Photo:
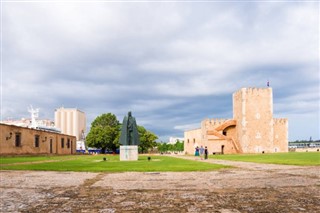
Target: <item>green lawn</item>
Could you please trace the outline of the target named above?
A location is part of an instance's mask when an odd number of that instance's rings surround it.
[[[99,155],[95,156],[85,155],[79,156],[62,156],[40,157],[0,157],[0,169],[5,170],[29,170],[52,171],[70,171],[93,172],[122,172],[129,171],[148,172],[181,171],[210,171],[223,168],[227,168],[227,166],[220,165],[181,159],[164,156],[151,156],[151,161],[148,161],[147,156],[139,156],[138,161],[119,161],[119,155],[114,156],[112,155]],[[16,163],[20,163],[22,162],[31,162],[26,164],[13,164]],[[35,162],[37,161],[54,161],[52,162]],[[107,157],[107,161],[103,161],[103,157]]]
[[[290,152],[286,153],[282,153],[262,154],[249,154],[221,155],[210,155],[209,158],[216,159],[228,160],[239,161],[251,162],[262,163],[281,164],[290,165],[298,165],[307,166],[320,165],[320,152]]]
[[[4,164],[21,163],[29,162],[46,161],[53,161],[62,160],[70,158],[76,158],[80,156],[70,155],[66,155],[64,156],[20,156],[10,157],[0,156],[0,165]]]

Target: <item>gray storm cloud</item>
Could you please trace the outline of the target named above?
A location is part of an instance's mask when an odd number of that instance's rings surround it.
[[[319,56],[317,44],[319,44],[319,10],[318,3],[307,2],[303,3],[283,2],[227,3],[211,2],[203,3],[178,2],[174,3],[148,2],[123,3],[125,2],[79,2],[59,3],[47,2],[2,2],[2,76],[1,119],[27,117],[27,107],[31,104],[41,108],[42,117],[53,118],[54,109],[61,106],[70,107],[77,107],[87,113],[89,127],[92,120],[102,113],[112,112],[117,115],[119,120],[130,110],[134,112],[137,120],[162,138],[173,136],[183,136],[183,129],[192,126],[207,117],[232,117],[232,93],[243,87],[264,87],[269,79],[274,92],[274,114],[289,118],[289,139],[319,138]]]

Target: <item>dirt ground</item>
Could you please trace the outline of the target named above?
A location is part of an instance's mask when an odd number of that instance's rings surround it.
[[[206,162],[231,165],[235,168],[209,172],[158,172],[140,173],[136,172],[114,173],[49,172],[25,171],[0,171],[0,204],[1,212],[48,212],[52,213],[69,212],[99,212],[103,213],[122,212],[212,212],[228,213],[249,212],[286,212],[290,213],[301,212],[320,212],[320,195],[319,188],[320,167],[307,167],[249,163],[218,160],[210,160]]]

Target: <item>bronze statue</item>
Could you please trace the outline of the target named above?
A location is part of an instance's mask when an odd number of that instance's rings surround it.
[[[139,135],[135,118],[132,116],[131,112],[128,112],[128,116],[125,116],[123,120],[121,133],[120,138],[120,144],[123,145],[139,145],[140,143]]]

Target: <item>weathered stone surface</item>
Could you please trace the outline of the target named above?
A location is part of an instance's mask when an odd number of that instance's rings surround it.
[[[134,161],[138,160],[138,146],[120,146],[120,161]]]
[[[269,88],[243,88],[233,93],[233,118],[225,119],[204,119],[201,123],[201,128],[185,131],[184,136],[184,151],[189,154],[194,154],[196,146],[207,146],[210,154],[215,153],[223,153],[227,154],[238,153],[261,153],[288,152],[288,120],[285,118],[273,118],[273,95],[272,88],[268,87]]]
[[[309,212],[320,212],[319,199],[319,167],[283,166],[284,165],[261,164],[211,160],[207,163],[218,163],[235,166],[235,168],[209,172],[175,172],[145,173],[132,172],[118,173],[43,172],[25,171],[0,171],[0,209],[4,212],[47,212],[51,213],[66,212],[201,212],[233,213],[242,212],[284,212],[288,213]]]

